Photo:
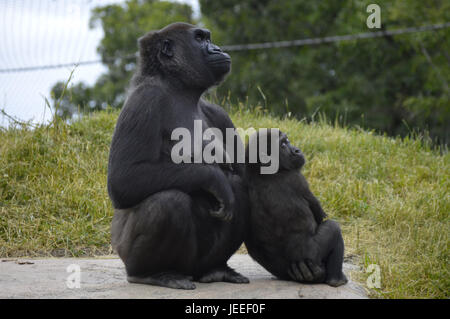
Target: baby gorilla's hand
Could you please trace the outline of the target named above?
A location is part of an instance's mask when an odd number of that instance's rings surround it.
[[[293,262],[288,270],[288,273],[291,278],[292,279],[299,282],[310,283],[316,283],[325,281],[326,273],[325,266],[322,264],[314,264],[311,260],[307,259],[306,260],[295,262]]]

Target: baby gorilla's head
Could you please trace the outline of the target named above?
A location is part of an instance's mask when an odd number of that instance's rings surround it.
[[[286,134],[280,131],[279,138],[279,147],[280,167],[281,169],[290,170],[298,169],[302,168],[305,163],[305,158],[303,154],[300,149],[290,143],[288,139]]]
[[[261,174],[273,174],[280,170],[289,170],[300,169],[305,163],[305,159],[300,149],[290,144],[286,134],[277,129],[260,129],[250,137],[246,150],[246,160],[247,166],[250,170],[255,171],[258,169]],[[266,168],[266,173],[265,171],[261,168]]]

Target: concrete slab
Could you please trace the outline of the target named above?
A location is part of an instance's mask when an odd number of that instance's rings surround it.
[[[216,298],[220,299],[259,298],[289,299],[296,298],[367,298],[365,291],[362,287],[351,281],[346,285],[336,288],[322,284],[308,285],[274,279],[272,275],[246,255],[236,255],[230,259],[229,265],[250,279],[250,284],[213,283],[209,284],[196,283],[197,288],[193,290],[180,290],[137,284],[129,284],[126,280],[124,266],[120,259],[111,257],[107,258],[86,259],[76,258],[28,259],[3,259],[0,263],[0,298],[165,298],[174,298],[203,299]],[[80,288],[68,288],[67,283],[69,276],[74,276],[74,272],[68,272],[66,268],[73,264],[79,266],[80,272]],[[344,270],[348,278],[350,271],[358,269],[350,264],[344,264]]]

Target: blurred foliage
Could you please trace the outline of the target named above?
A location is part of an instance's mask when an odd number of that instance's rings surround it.
[[[352,124],[376,129],[391,135],[406,135],[412,131],[427,131],[440,143],[450,142],[450,111],[448,83],[450,79],[450,29],[443,30],[311,46],[232,52],[233,72],[214,93],[220,98],[228,97],[230,104],[261,105],[274,115],[289,113],[299,118],[310,117],[319,112],[326,113],[329,118],[336,118],[344,124]],[[379,31],[366,27],[367,6],[372,1],[343,0],[339,1],[275,0],[232,0],[224,1],[200,0],[202,17],[200,22],[212,30],[214,41],[220,45],[255,43]],[[96,9],[92,22],[100,22],[106,34],[98,49],[109,71],[100,77],[93,88],[78,83],[61,104],[61,115],[69,116],[78,109],[85,110],[101,109],[109,105],[120,107],[124,100],[127,84],[135,66],[134,59],[122,59],[137,50],[136,39],[148,31],[160,28],[173,21],[193,22],[190,7],[177,3],[130,0],[124,6],[112,5]],[[380,0],[382,29],[390,30],[446,22],[450,21],[450,2],[437,0],[426,2],[415,0],[392,1]],[[62,84],[56,84],[54,91],[56,97]]]
[[[230,93],[231,99],[248,100],[248,104],[262,103],[276,114],[290,112],[299,117],[310,116],[316,112],[325,112],[330,118],[337,118],[347,124],[355,124],[372,128],[394,135],[406,135],[412,130],[428,130],[433,137],[439,137],[440,142],[449,142],[450,105],[448,83],[450,79],[450,34],[449,29],[436,31],[410,34],[389,37],[350,41],[313,46],[233,52],[233,72],[224,85],[217,89],[219,97]],[[226,1],[200,0],[202,13],[208,17],[207,24],[212,30],[216,41],[221,44],[240,44],[322,37],[376,31],[365,26],[368,14],[365,9],[372,1],[343,0],[339,1],[318,1],[296,0],[285,1],[265,0],[234,0]],[[381,0],[376,2],[381,8],[382,29],[390,30],[450,21],[450,1],[424,1],[414,0],[392,1]]]

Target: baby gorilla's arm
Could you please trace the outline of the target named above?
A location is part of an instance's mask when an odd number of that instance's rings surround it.
[[[310,208],[314,216],[314,218],[317,223],[317,224],[321,224],[326,217],[327,219],[327,215],[322,208],[320,203],[318,199],[313,195],[309,189],[303,193],[305,198],[308,202]]]

